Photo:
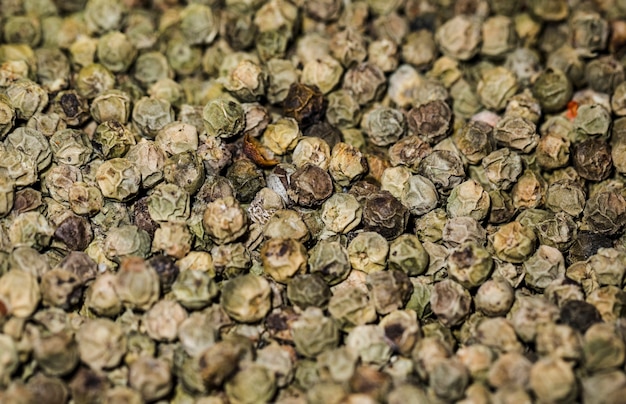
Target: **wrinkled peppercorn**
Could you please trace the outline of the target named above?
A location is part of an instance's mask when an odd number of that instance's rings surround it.
[[[153,220],[148,210],[148,197],[144,197],[139,199],[134,203],[133,208],[133,224],[140,229],[146,231],[153,239],[155,231],[159,228],[158,223]]]
[[[613,167],[611,153],[611,148],[606,141],[599,139],[589,139],[575,145],[572,156],[574,166],[579,175],[584,178],[593,181],[600,181],[606,179],[610,174]]]
[[[54,234],[54,238],[64,243],[67,247],[69,249],[73,251],[82,251],[90,244],[93,239],[93,234],[91,226],[88,220],[82,217],[72,215],[68,217],[59,224]]]
[[[409,212],[407,208],[397,199],[387,191],[380,191],[366,198],[363,211],[363,220],[366,230],[377,232],[387,239],[391,240],[397,237],[405,231],[407,225]]]
[[[452,127],[453,116],[452,111],[446,102],[439,100],[435,100],[413,108],[408,112],[407,118],[409,131],[432,145],[440,141],[447,136]]]
[[[571,264],[580,261],[584,261],[596,253],[601,248],[609,248],[613,246],[613,240],[606,236],[607,235],[598,234],[588,231],[579,231],[576,239],[568,250],[568,263]]]
[[[307,207],[313,207],[321,205],[326,199],[330,197],[333,191],[333,184],[330,175],[327,171],[322,169],[317,166],[311,164],[308,164],[296,170],[291,176],[291,181],[287,192],[290,198],[297,204]]]
[[[311,86],[300,83],[293,83],[290,87],[286,98],[283,102],[283,111],[286,116],[296,119],[302,128],[308,127],[317,122],[321,121],[325,114],[327,103],[321,91],[315,86]]]

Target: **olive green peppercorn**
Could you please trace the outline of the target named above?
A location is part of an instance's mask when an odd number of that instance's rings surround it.
[[[532,88],[533,94],[538,100],[543,108],[546,112],[557,112],[563,109],[572,97],[572,84],[565,74],[560,70],[552,68],[548,68],[541,73],[534,83]]]

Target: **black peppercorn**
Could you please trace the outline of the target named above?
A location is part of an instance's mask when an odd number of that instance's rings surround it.
[[[307,207],[312,207],[321,205],[326,199],[330,197],[333,191],[333,186],[332,179],[327,171],[319,167],[312,164],[308,164],[298,169],[292,174],[288,192],[289,196],[296,204]]]
[[[37,209],[39,207],[43,204],[41,192],[40,192],[32,188],[25,188],[16,192],[13,207],[14,211],[19,214]]]
[[[593,193],[586,203],[583,214],[583,220],[592,232],[602,234],[613,235],[619,232],[623,227],[626,220],[626,199],[620,193],[611,191]]]
[[[286,98],[283,103],[283,111],[286,116],[294,118],[299,124],[301,128],[306,128],[313,124],[322,120],[325,114],[327,104],[321,91],[315,86],[311,86],[300,83],[293,83],[290,88]]]
[[[81,283],[85,283],[96,278],[98,272],[97,269],[97,264],[85,252],[73,251],[66,256],[57,266],[77,276]]]
[[[142,230],[146,231],[149,235],[151,239],[154,237],[154,233],[159,227],[158,223],[153,220],[149,212],[147,203],[148,197],[143,197],[136,201],[133,207],[133,224]]]
[[[165,293],[169,292],[173,283],[176,281],[179,273],[179,268],[175,263],[173,258],[163,255],[157,255],[152,257],[147,261],[148,265],[152,267],[158,275],[161,288],[164,294]]]
[[[402,234],[406,228],[409,214],[408,209],[397,199],[387,191],[381,191],[371,195],[366,199],[363,211],[363,220],[366,230],[377,232],[387,239],[390,240],[395,238]]]
[[[600,181],[605,179],[610,175],[612,167],[611,147],[603,139],[589,139],[575,145],[573,149],[573,163],[576,170],[581,177],[593,181]]]
[[[605,235],[595,233],[588,231],[580,231],[572,245],[568,250],[568,262],[570,265],[576,262],[588,260],[588,258],[597,253],[600,248],[611,248],[613,245],[613,240]]]
[[[560,315],[561,322],[568,325],[584,334],[593,324],[602,322],[602,319],[596,307],[589,303],[577,300],[570,300],[565,302],[561,308]]]
[[[353,184],[348,193],[354,196],[361,205],[363,205],[369,196],[380,191],[380,187],[377,185],[367,180],[361,180]]]
[[[440,100],[436,100],[413,108],[407,113],[407,119],[410,133],[417,135],[422,139],[426,141],[432,145],[444,139],[450,131],[452,127],[453,114],[450,108],[446,102]]]
[[[77,216],[71,215],[60,223],[54,234],[54,238],[64,243],[70,250],[75,251],[84,250],[90,244],[93,239],[93,234],[90,223],[87,219]]]

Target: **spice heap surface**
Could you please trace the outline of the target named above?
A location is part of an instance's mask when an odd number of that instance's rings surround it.
[[[626,78],[626,0],[3,0],[0,9],[0,403],[14,403],[330,404],[335,403],[623,403],[626,396]]]

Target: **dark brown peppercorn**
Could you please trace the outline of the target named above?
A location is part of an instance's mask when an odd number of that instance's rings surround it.
[[[568,262],[570,265],[576,262],[588,260],[588,258],[597,253],[600,248],[611,248],[613,245],[613,240],[606,236],[601,234],[598,234],[587,231],[580,231],[578,234],[576,239],[568,250]]]
[[[285,306],[278,311],[273,311],[266,317],[265,324],[267,330],[271,338],[283,341],[293,341],[291,330],[291,324],[296,321],[297,321],[300,315],[295,311],[293,307]]]
[[[42,206],[42,196],[40,192],[31,188],[26,188],[16,192],[14,202],[13,209],[16,213],[20,214],[26,212],[34,210]]]
[[[437,100],[412,108],[407,115],[407,119],[410,133],[417,135],[422,139],[432,145],[444,139],[451,129],[453,116],[452,112],[448,104],[441,100]]]
[[[432,152],[431,146],[426,142],[414,135],[410,135],[405,137],[394,144],[388,149],[390,163],[394,166],[400,165],[404,165],[413,170],[417,170],[422,159]]]
[[[308,164],[298,169],[292,174],[290,186],[288,190],[288,195],[293,202],[299,205],[307,207],[313,207],[321,205],[326,199],[330,197],[333,191],[333,186],[332,179],[327,171],[319,167],[312,164]]]
[[[93,234],[90,223],[87,219],[77,216],[70,216],[64,220],[63,220],[57,228],[54,234],[54,238],[64,243],[67,247],[69,249],[73,251],[82,251],[90,244],[93,239]]]
[[[580,176],[588,180],[595,181],[600,181],[605,179],[610,175],[612,167],[611,148],[603,139],[589,139],[575,145],[573,149],[573,163],[576,170]]]
[[[341,131],[332,125],[324,121],[315,123],[309,127],[304,131],[304,136],[317,137],[325,141],[329,146],[331,150],[338,143],[342,141],[342,136]]]
[[[153,220],[149,213],[147,203],[148,197],[143,197],[136,201],[133,207],[133,224],[142,230],[146,231],[150,236],[150,238],[153,238],[156,230],[159,228],[159,224]]]
[[[179,273],[179,269],[173,258],[163,255],[157,255],[150,258],[147,262],[155,271],[158,274],[161,290],[165,293],[169,292],[173,283],[176,281]]]
[[[626,45],[626,21],[620,20],[615,20],[610,23],[610,34],[608,46],[611,54],[621,51]]]
[[[377,232],[389,240],[396,238],[405,231],[407,225],[409,214],[408,209],[397,199],[387,191],[381,191],[372,195],[366,199],[363,211],[363,219],[365,230]]]
[[[568,325],[584,334],[593,324],[602,322],[602,319],[596,307],[589,303],[577,300],[570,300],[565,302],[561,308],[560,315],[561,322]]]
[[[361,205],[364,205],[367,198],[371,195],[380,191],[380,187],[377,185],[367,180],[362,180],[353,184],[348,193],[354,196]]]
[[[431,181],[441,193],[446,194],[453,188],[463,182],[465,176],[465,172],[462,160],[457,154],[447,150],[435,150],[422,160],[418,168],[418,173]]]
[[[237,193],[237,198],[240,202],[247,203],[251,202],[259,190],[265,186],[265,180],[262,173],[250,159],[242,159],[233,163],[227,170],[226,177],[230,182]]]
[[[403,308],[413,292],[413,286],[408,276],[405,272],[398,270],[389,270],[370,273],[367,278],[367,284],[370,296],[378,313],[384,315]]]
[[[286,116],[291,117],[297,120],[301,128],[305,128],[317,122],[321,121],[324,117],[327,103],[321,91],[315,86],[311,86],[300,83],[293,83],[290,88],[286,98],[283,103],[283,111]]]
[[[383,172],[387,169],[391,167],[391,163],[390,163],[388,158],[384,152],[380,152],[373,151],[373,152],[365,154],[365,156],[368,168],[368,174],[365,179],[370,179],[376,182],[380,182],[382,177]]]
[[[590,196],[585,205],[583,216],[583,220],[592,232],[603,234],[612,235],[617,234],[623,227],[626,220],[626,199],[620,193],[612,191],[598,192]]]

